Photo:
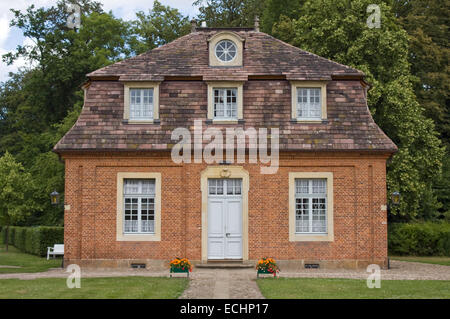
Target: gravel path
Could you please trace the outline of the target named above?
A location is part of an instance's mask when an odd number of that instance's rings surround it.
[[[262,299],[263,297],[258,288],[256,282],[256,271],[252,269],[198,269],[192,273],[192,274],[189,286],[184,292],[180,298],[183,299]]]

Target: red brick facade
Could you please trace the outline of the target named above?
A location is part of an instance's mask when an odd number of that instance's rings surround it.
[[[318,262],[325,266],[361,267],[370,263],[377,263],[385,266],[387,259],[387,217],[382,205],[386,205],[385,156],[337,153],[320,154],[300,153],[282,153],[280,160],[280,169],[276,175],[260,175],[259,165],[242,165],[250,174],[249,205],[249,259],[253,260],[265,256],[271,256],[282,261]],[[79,156],[74,154],[65,156],[66,168],[66,193],[65,204],[71,207],[65,213],[65,235],[66,263],[76,262],[85,265],[116,266],[127,262],[143,260],[163,263],[176,256],[184,256],[193,260],[201,260],[201,207],[200,174],[207,165],[199,164],[174,165],[169,154],[155,156],[139,154],[96,154]],[[334,172],[334,242],[289,242],[288,221],[288,172]],[[162,176],[161,242],[116,242],[116,177],[118,172],[160,172]]]

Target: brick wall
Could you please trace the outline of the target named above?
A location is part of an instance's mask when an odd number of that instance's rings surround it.
[[[387,215],[381,206],[386,204],[386,182],[385,173],[386,157],[353,152],[349,153],[281,153],[279,173],[272,175],[261,175],[259,165],[253,164],[241,165],[250,173],[249,208],[249,259],[253,260],[265,256],[271,256],[284,261],[314,262],[319,260],[323,265],[348,267],[361,266],[374,262],[385,266],[387,258]],[[74,262],[108,266],[117,265],[124,261],[150,260],[164,262],[176,256],[185,256],[193,260],[201,260],[201,207],[200,172],[206,168],[205,164],[175,165],[167,153],[134,153],[99,153],[88,155],[64,154],[66,166],[66,193],[65,204],[71,207],[65,213],[65,254],[66,264]],[[289,213],[288,172],[306,172],[311,171],[334,172],[334,242],[289,242],[288,233]],[[118,172],[160,172],[162,176],[161,242],[116,242],[116,176]]]

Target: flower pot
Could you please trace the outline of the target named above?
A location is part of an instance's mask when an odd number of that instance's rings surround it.
[[[269,274],[274,276],[275,278],[276,276],[276,271],[274,272],[270,272],[269,270],[265,269],[258,269],[257,272],[257,276],[259,279],[259,275],[262,274]]]
[[[172,273],[187,273],[187,277],[189,277],[189,269],[187,268],[182,269],[182,268],[175,267],[171,267],[170,270],[170,277],[172,277]]]

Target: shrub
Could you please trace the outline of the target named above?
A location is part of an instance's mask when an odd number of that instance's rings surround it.
[[[439,223],[426,222],[422,223],[397,223],[389,225],[389,235],[388,239],[389,243],[389,250],[391,254],[398,255],[408,255],[429,256],[433,255],[444,256],[450,256],[450,223]]]
[[[53,247],[54,244],[62,244],[64,237],[64,228],[62,227],[39,226],[35,227],[23,227],[9,226],[9,244],[24,252],[40,256],[46,256],[47,252],[47,247]],[[5,239],[6,235],[6,230],[3,226],[2,233],[2,238]]]

